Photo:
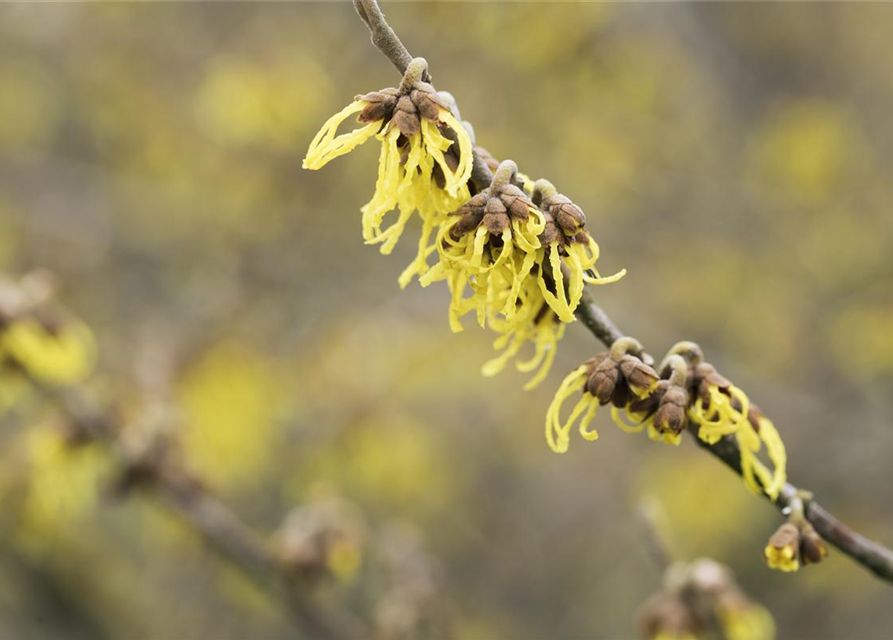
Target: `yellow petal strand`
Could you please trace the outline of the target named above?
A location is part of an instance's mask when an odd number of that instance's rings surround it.
[[[472,146],[469,134],[461,123],[447,110],[441,109],[439,114],[440,120],[449,126],[456,134],[459,147],[459,164],[455,172],[448,172],[448,167],[442,167],[446,176],[451,176],[454,189],[449,188],[450,183],[448,180],[448,190],[454,195],[453,191],[466,184],[470,178],[473,164],[472,150]]]
[[[338,127],[352,114],[361,111],[369,103],[359,100],[352,103],[330,118],[316,135],[312,141],[302,165],[306,169],[317,170],[336,157],[346,154],[376,134],[381,126],[381,121],[373,122],[347,133],[335,137]]]
[[[564,280],[561,270],[561,261],[558,252],[557,245],[554,243],[545,249],[551,266],[551,273],[554,283],[556,291],[554,294],[548,290],[542,271],[543,267],[541,265],[541,271],[537,278],[544,297],[549,305],[562,321],[570,323],[574,321],[574,315],[568,304],[564,288]]]
[[[637,434],[644,430],[647,425],[645,420],[636,420],[630,413],[628,408],[624,408],[621,413],[622,410],[612,404],[611,411],[612,419],[619,428],[626,433]]]
[[[759,420],[759,437],[765,443],[768,456],[774,467],[774,472],[769,483],[766,487],[766,493],[775,500],[786,482],[786,452],[784,444],[773,423],[767,417]]]
[[[581,366],[566,376],[559,387],[547,411],[545,430],[546,440],[552,450],[557,453],[563,453],[567,451],[569,442],[568,432],[571,424],[563,425],[560,416],[562,404],[571,396],[581,390],[585,384],[585,364]]]
[[[579,429],[581,436],[588,441],[593,441],[598,439],[598,433],[596,429],[589,430],[589,425],[593,419],[599,405],[597,399],[587,395],[583,396],[589,403],[589,409],[581,420],[580,422]]]

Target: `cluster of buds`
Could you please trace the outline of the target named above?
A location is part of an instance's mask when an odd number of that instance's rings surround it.
[[[585,230],[585,214],[568,198],[558,193],[551,183],[542,179],[534,183],[518,172],[514,161],[505,161],[499,164],[490,185],[454,211],[440,228],[435,244],[441,260],[419,278],[423,287],[439,280],[446,280],[451,291],[450,324],[454,331],[462,330],[461,317],[474,311],[482,327],[490,326],[500,334],[495,346],[506,351],[485,366],[486,373],[501,370],[508,358],[514,356],[525,343],[534,344],[536,365],[531,367],[519,362],[520,370],[541,369],[527,387],[533,386],[545,376],[563,330],[558,325],[574,321],[574,313],[581,300],[584,282],[602,284],[620,279],[624,271],[609,278],[599,278],[594,270],[599,248]]]
[[[365,107],[359,113],[357,120],[362,123],[384,123],[386,127],[395,126],[407,139],[421,132],[421,117],[436,122],[442,109],[449,109],[449,107],[430,84],[406,74],[399,88],[388,88],[358,96],[357,99],[366,103]]]
[[[564,195],[559,193],[551,182],[541,179],[534,182],[533,201],[542,210],[545,220],[545,227],[539,238],[545,253],[541,269],[544,275],[544,295],[552,307],[563,321],[570,322],[581,299],[584,283],[595,284],[605,284],[617,281],[625,275],[625,270],[604,278],[598,275],[596,265],[600,248],[585,228],[586,218],[581,208]]]
[[[588,428],[598,405],[612,404],[612,416],[618,427],[631,434],[646,430],[652,440],[678,445],[685,430],[691,430],[703,442],[712,445],[724,437],[735,437],[741,453],[742,476],[747,486],[757,493],[763,493],[776,499],[786,479],[786,457],[784,445],[775,427],[744,394],[710,364],[704,361],[700,346],[690,342],[680,342],[670,350],[656,371],[644,362],[641,344],[629,338],[621,338],[612,345],[611,349],[586,362],[566,377],[557,391],[546,415],[546,437],[551,447],[558,452],[567,450],[569,430],[578,419],[581,434],[591,441],[598,436]],[[562,404],[581,390],[582,395],[565,421],[561,417]],[[757,456],[764,448],[773,466],[771,471]]]
[[[640,612],[640,626],[644,637],[649,640],[668,638],[702,640],[719,637],[735,640],[772,640],[775,636],[775,624],[769,612],[746,595],[737,584],[729,568],[711,559],[699,559],[689,563],[677,562],[668,567],[664,579],[664,588],[645,603]]]
[[[595,440],[598,436],[597,431],[588,429],[599,405],[612,404],[614,409],[627,406],[634,401],[644,401],[654,394],[661,382],[656,371],[643,360],[644,354],[641,344],[635,339],[626,337],[615,341],[610,350],[599,354],[568,375],[559,388],[548,410],[546,420],[546,438],[551,448],[557,452],[564,452],[568,450],[570,430],[579,418],[579,430],[584,439]],[[582,395],[566,420],[561,419],[562,405],[567,399],[581,391]]]
[[[510,183],[493,185],[484,191],[477,194],[450,215],[458,218],[458,222],[450,229],[450,237],[454,240],[459,240],[462,236],[476,232],[482,224],[489,233],[491,241],[498,242],[511,225],[528,221],[534,205],[521,188]]]
[[[538,370],[528,388],[545,377],[565,324],[574,321],[585,283],[604,284],[618,280],[626,271],[604,278],[597,273],[598,246],[586,229],[584,212],[546,180],[533,181],[518,172],[514,161],[497,162],[485,149],[477,148],[479,168],[487,167],[495,174],[488,188],[470,182],[474,161],[473,130],[461,121],[451,95],[436,91],[428,81],[426,60],[417,58],[410,61],[400,85],[360,95],[351,104],[328,120],[312,141],[302,166],[316,170],[375,136],[382,144],[375,194],[362,209],[363,236],[367,243],[380,244],[381,253],[390,253],[415,212],[423,221],[416,257],[397,279],[403,288],[417,276],[423,286],[445,279],[452,294],[449,317],[451,329],[462,331],[461,317],[473,311],[482,326],[491,325],[499,335],[495,344],[503,353],[483,366],[488,375],[498,371],[527,344],[533,344],[533,358],[516,363],[520,370]],[[353,114],[361,126],[339,136],[339,127]],[[399,213],[390,225],[385,225],[385,217],[394,210]],[[432,265],[427,260],[436,252],[438,260]]]
[[[512,183],[517,171],[516,164],[506,160],[499,167],[490,186],[453,211],[438,232],[436,245],[441,260],[419,278],[423,287],[439,280],[446,280],[452,294],[450,309],[450,324],[455,332],[463,329],[459,318],[474,310],[482,326],[486,325],[488,310],[493,309],[511,321],[524,307],[518,303],[522,295],[528,293],[523,284],[536,281],[530,278],[541,247],[538,237],[545,225],[543,216],[523,190]],[[471,297],[464,297],[466,289],[471,289]]]
[[[330,576],[342,581],[351,579],[358,570],[362,560],[365,535],[362,522],[353,507],[342,500],[329,497],[314,501],[294,509],[288,514],[274,537],[275,547],[279,559],[288,574],[303,580],[317,580]]]
[[[781,525],[770,538],[764,550],[764,559],[770,568],[786,572],[795,572],[803,565],[816,564],[822,561],[827,555],[828,551],[824,541],[804,515],[803,496],[797,496],[791,502],[789,520]]]
[[[423,78],[427,76],[427,62],[421,58],[414,58],[408,66],[400,85],[357,96],[353,102],[327,121],[312,141],[303,163],[305,169],[319,169],[333,159],[348,152],[375,136],[382,145],[375,191],[372,198],[362,209],[363,237],[367,243],[380,244],[381,253],[388,254],[392,251],[413,214],[417,212],[423,223],[417,256],[399,278],[403,287],[415,276],[427,270],[427,257],[431,252],[430,242],[434,229],[444,220],[445,216],[470,198],[469,184],[472,168],[472,143],[469,133],[453,112],[447,94],[439,93]],[[347,133],[337,134],[340,125],[355,113],[361,126]],[[385,217],[394,210],[400,211],[397,219],[384,229]]]

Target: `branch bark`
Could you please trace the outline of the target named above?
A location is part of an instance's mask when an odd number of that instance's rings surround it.
[[[805,515],[822,537],[847,555],[883,580],[893,582],[893,551],[882,545],[867,538],[841,522],[814,500],[810,499],[806,505]],[[371,31],[373,44],[403,73],[412,57],[384,18],[376,0],[354,0],[355,9]],[[578,318],[597,340],[608,347],[624,334],[603,310],[595,303],[587,291],[576,313]],[[741,476],[740,451],[734,439],[728,436],[713,445],[708,445],[695,437],[695,441]],[[493,175],[475,151],[472,179],[478,189],[488,187]],[[787,482],[774,505],[783,511],[792,498],[800,494],[802,490]]]
[[[122,427],[111,412],[106,410],[78,388],[53,389],[32,379],[33,386],[57,407],[67,419],[72,438],[79,442],[94,442],[105,445],[124,471],[124,476],[132,479],[128,486],[145,486],[153,490],[156,497],[190,526],[223,558],[228,561],[259,587],[280,600],[297,627],[314,639],[341,640],[364,638],[368,635],[361,622],[348,613],[327,609],[313,602],[303,584],[288,577],[265,539],[247,525],[224,503],[207,490],[202,482],[179,466],[170,463],[164,455],[148,463],[134,458],[121,439]]]

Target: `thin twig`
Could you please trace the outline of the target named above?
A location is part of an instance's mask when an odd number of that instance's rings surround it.
[[[806,509],[806,516],[820,535],[854,560],[885,580],[893,582],[893,551],[863,536],[837,519],[814,500],[809,500]],[[385,20],[376,0],[353,0],[357,11],[371,31],[373,43],[403,74],[411,56]],[[576,312],[578,319],[598,340],[608,347],[624,334],[587,293],[583,298]],[[717,457],[739,475],[741,475],[740,452],[736,441],[730,437],[726,437],[711,446],[695,438],[699,445]],[[475,151],[472,179],[478,188],[488,187],[493,175]],[[788,482],[774,504],[780,509],[785,509],[791,498],[801,491]]]
[[[31,380],[36,389],[56,406],[67,418],[71,437],[78,442],[93,442],[105,445],[120,465],[128,482],[125,488],[137,484],[151,488],[164,505],[170,508],[224,558],[231,563],[263,590],[280,599],[297,626],[310,637],[331,640],[359,639],[367,637],[362,623],[349,614],[325,609],[312,601],[302,584],[287,577],[271,548],[262,537],[242,521],[227,505],[211,494],[195,476],[169,461],[165,455],[146,460],[136,459],[122,440],[122,429],[115,416],[78,388],[53,388]]]

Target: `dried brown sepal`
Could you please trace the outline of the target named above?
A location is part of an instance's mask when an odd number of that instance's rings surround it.
[[[530,208],[533,207],[533,203],[520,188],[514,185],[510,184],[502,188],[499,196],[501,201],[505,204],[513,219],[524,221],[528,220]]]
[[[800,525],[801,540],[800,541],[800,554],[802,565],[815,564],[820,562],[827,556],[828,550],[824,541],[811,524],[805,522]]]
[[[649,394],[656,388],[659,378],[657,372],[651,367],[642,362],[639,358],[626,353],[622,358],[620,362],[620,370],[633,392],[640,396],[645,396]]]
[[[549,214],[544,213],[545,225],[543,230],[538,237],[543,246],[549,246],[557,242],[559,246],[563,246],[565,242],[565,237],[555,222],[553,217]]]
[[[508,184],[497,189],[489,188],[476,195],[451,215],[463,217],[452,229],[453,238],[457,239],[475,230],[483,223],[492,236],[500,236],[511,224],[513,220],[525,221],[529,219],[530,209],[533,205],[527,196],[516,186]]]
[[[378,91],[363,95],[356,96],[356,99],[368,102],[357,118],[359,122],[368,123],[391,118],[399,96],[399,90],[395,88],[386,88]]]
[[[615,387],[610,403],[618,408],[625,408],[629,403],[637,398],[630,389],[628,384],[622,376]]]
[[[486,212],[483,217],[483,223],[487,230],[491,236],[501,236],[508,227],[510,223],[508,215],[504,213],[492,213]]]
[[[392,119],[393,124],[397,126],[401,133],[408,138],[419,133],[421,126],[418,111],[415,105],[409,96],[404,95],[399,98],[394,109]]]
[[[419,82],[410,93],[410,97],[417,109],[420,116],[432,121],[439,122],[439,114],[441,109],[449,109],[439,97],[433,87],[429,83]]]
[[[670,431],[674,433],[680,433],[687,427],[686,409],[688,404],[688,392],[682,387],[670,384],[661,398],[654,419],[654,425],[660,431]]]
[[[647,417],[655,413],[659,406],[661,400],[666,393],[669,387],[669,380],[660,380],[657,386],[651,394],[647,397],[642,399],[635,397],[629,402],[629,411],[635,414],[639,414]]]
[[[694,376],[699,396],[706,402],[709,401],[708,388],[715,385],[719,390],[727,393],[731,384],[729,380],[717,372],[714,366],[705,362],[701,362],[696,365],[694,369]]]
[[[457,210],[449,215],[462,217],[452,230],[452,236],[456,239],[475,230],[483,220],[485,209],[488,199],[489,198],[485,191],[474,196]]]
[[[781,550],[786,548],[793,549],[795,552],[799,550],[801,535],[799,530],[795,525],[788,522],[781,525],[769,539],[768,545],[775,549]]]
[[[586,385],[587,392],[596,397],[601,405],[605,405],[610,403],[617,384],[620,379],[620,369],[618,363],[610,358],[605,358],[595,368]]]
[[[481,159],[491,172],[495,172],[499,165],[499,161],[495,158],[492,155],[488,150],[479,146],[474,147],[474,151]]]
[[[555,219],[558,225],[564,234],[570,237],[574,236],[582,229],[585,224],[585,215],[580,207],[575,204],[568,198],[562,194],[555,194],[548,197],[543,200],[543,208],[548,211]]]
[[[603,361],[609,357],[609,352],[604,351],[598,353],[592,358],[586,360],[583,364],[586,368],[586,375],[591,376],[597,366]]]

